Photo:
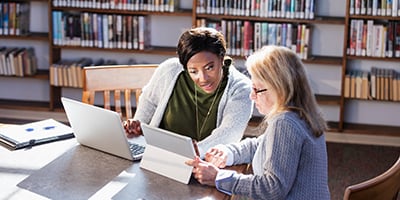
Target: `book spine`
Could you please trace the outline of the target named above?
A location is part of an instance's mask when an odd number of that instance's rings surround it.
[[[370,91],[371,97],[372,99],[376,99],[377,97],[376,92],[377,88],[376,83],[377,69],[376,67],[372,67],[370,73]]]
[[[52,33],[52,37],[53,43],[54,45],[58,45],[58,22],[57,24],[58,20],[58,15],[59,11],[53,11],[52,14],[52,29],[53,29]]]
[[[117,48],[121,49],[122,47],[122,25],[123,27],[122,20],[122,16],[120,15],[116,15],[116,25],[115,23],[116,31],[116,48]]]
[[[345,98],[350,98],[350,83],[351,75],[347,72],[345,76],[344,83],[344,94],[343,94]]]
[[[9,3],[3,2],[3,35],[8,35],[9,33]]]
[[[350,0],[349,9],[349,14],[351,15],[355,14],[355,0]]]
[[[363,27],[363,20],[357,20],[357,28],[355,29],[357,29],[356,33],[357,31],[356,40],[356,50],[355,55],[357,56],[361,56],[362,54],[362,43]]]
[[[102,19],[103,21],[103,16],[102,14],[98,14],[97,17],[97,31],[98,35],[97,40],[97,47],[102,48],[104,48],[103,43],[103,24]]]
[[[395,26],[394,30],[395,34],[394,32],[394,40],[395,44],[394,45],[394,49],[395,57],[399,58],[400,56],[400,23],[399,21],[395,21],[394,28]]]
[[[391,12],[393,17],[397,17],[398,15],[398,9],[399,3],[398,5],[399,1],[397,0],[393,0],[392,8],[392,12]]]
[[[367,3],[366,14],[370,16],[372,15],[373,7],[373,0],[367,0]]]
[[[373,44],[374,40],[373,42],[373,25],[374,27],[373,22],[374,24],[373,20],[368,20],[367,23],[367,34],[366,51],[366,56],[372,56]]]
[[[292,24],[288,23],[290,24],[287,24],[287,28],[286,41],[286,47],[291,48],[292,42],[292,30],[293,32],[292,27],[293,27]]]
[[[362,26],[362,35],[361,50],[361,54],[362,56],[366,56],[367,42],[367,32],[368,32],[367,28],[367,24],[363,23]]]
[[[373,16],[377,16],[378,14],[378,0],[371,0],[373,1],[372,6],[372,14]]]
[[[394,23],[391,21],[389,21],[387,25],[386,44],[386,57],[393,57],[394,41]]]
[[[99,31],[98,27],[98,23],[97,16],[101,14],[94,13],[93,12],[91,16],[92,32],[93,32],[92,34],[93,38],[92,36],[93,46],[95,47],[99,47],[98,44]]]
[[[144,50],[145,46],[145,28],[146,24],[145,26],[144,16],[139,16],[138,19],[138,25],[139,33],[138,37],[139,47],[140,50]]]
[[[105,48],[109,48],[109,42],[108,37],[109,39],[108,32],[108,16],[109,15],[105,14],[103,15],[102,16],[102,26],[103,38],[102,36],[103,41],[102,44],[103,42],[103,47]]]
[[[107,27],[108,33],[108,47],[111,48],[115,48],[114,43],[114,37],[115,37],[113,29],[114,29],[114,22],[113,18],[114,18],[112,14],[109,14],[108,17],[108,29]]]

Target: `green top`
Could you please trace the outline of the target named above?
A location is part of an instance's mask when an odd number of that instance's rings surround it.
[[[216,128],[216,123],[218,106],[224,90],[227,84],[227,71],[224,66],[224,78],[218,91],[211,94],[207,94],[194,83],[187,71],[183,71],[179,76],[164,113],[163,118],[160,124],[160,128],[172,131],[192,138],[198,141],[202,140],[211,134],[212,130]],[[198,121],[198,128],[196,121],[196,101],[194,87],[194,85],[197,91]],[[215,95],[217,95],[213,106],[210,111],[208,118],[204,121],[207,115],[207,113],[214,99]],[[201,128],[201,133],[197,134]],[[202,128],[204,122],[204,127]]]

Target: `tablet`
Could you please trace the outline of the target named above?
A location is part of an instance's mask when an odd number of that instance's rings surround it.
[[[194,146],[191,138],[186,136],[180,135],[176,133],[155,127],[142,123],[141,126],[144,137],[146,141],[146,148],[141,161],[140,166],[141,168],[152,171],[159,174],[183,183],[188,184],[192,173],[192,166],[185,165],[185,161],[194,159],[196,155],[195,146]]]

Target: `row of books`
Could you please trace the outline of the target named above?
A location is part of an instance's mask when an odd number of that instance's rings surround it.
[[[372,67],[370,71],[353,70],[346,73],[344,83],[344,97],[349,98],[354,98],[376,100],[400,101],[400,73],[395,71],[394,69],[389,69],[374,67]]]
[[[352,15],[362,15],[381,16],[394,16],[392,17],[400,16],[400,0],[350,0],[350,4],[349,13]]]
[[[287,18],[306,19],[314,19],[314,0],[247,0],[239,0],[235,1],[225,0],[197,0],[196,12],[200,14],[217,14],[246,16],[265,17]]]
[[[121,10],[142,11],[168,12],[172,12],[176,11],[179,5],[179,0],[52,0],[53,7],[73,7],[82,8],[105,9],[116,9]]]
[[[34,48],[30,47],[24,48],[26,47],[0,47],[0,75],[11,76],[27,76],[36,74],[37,70],[37,59],[35,55]]]
[[[350,23],[350,28],[347,53],[349,55],[363,56],[380,57],[400,57],[400,21],[389,21],[386,23],[381,23],[377,24],[372,20],[366,20],[368,21],[352,19]]]
[[[150,36],[149,32],[150,26],[148,16],[123,15],[113,14],[103,14],[86,12],[78,13],[79,14],[59,11],[52,11],[53,34],[52,37],[54,45],[77,46],[87,47],[106,48],[133,49],[138,49],[142,50],[150,45]]]
[[[29,3],[13,2],[0,2],[0,35],[23,35],[29,32],[29,16],[30,14]]]
[[[114,65],[118,65],[117,60],[107,59],[109,60],[102,59],[94,60],[90,58],[84,57],[77,60],[70,60],[64,59],[58,62],[51,65],[49,69],[50,81],[50,85],[64,87],[68,87],[83,88],[83,68],[87,66],[91,66]],[[135,59],[131,59],[125,64],[130,65],[138,64]]]
[[[310,51],[309,47],[310,33],[310,28],[304,24],[280,23],[256,22],[236,20],[221,20],[221,22],[214,22],[201,19],[197,21],[197,26],[203,26],[216,28],[216,29],[221,31],[225,36],[227,44],[227,54],[235,56],[247,56],[251,54],[256,50],[266,45],[274,45],[285,46],[293,50],[301,59],[307,59]]]
[[[83,73],[82,69],[83,67],[92,65],[93,61],[89,58],[83,58],[79,60],[61,60],[60,62],[53,64],[49,67],[50,85],[57,86],[71,87],[82,88],[83,86]]]

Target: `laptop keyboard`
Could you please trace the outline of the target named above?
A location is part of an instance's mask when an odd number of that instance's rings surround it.
[[[130,149],[133,155],[139,155],[143,153],[144,153],[145,147],[146,146],[135,143],[129,143],[130,145]]]

